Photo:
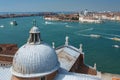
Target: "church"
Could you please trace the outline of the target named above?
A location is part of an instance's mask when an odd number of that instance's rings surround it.
[[[96,66],[92,67],[85,64],[84,61],[84,53],[82,50],[82,44],[80,44],[80,48],[79,49],[69,44],[69,38],[67,35],[65,39],[65,44],[56,48],[55,49],[55,44],[53,41],[52,46],[49,45],[43,41],[42,42],[40,31],[36,24],[36,21],[34,21],[34,25],[33,26],[30,30],[29,33],[29,37],[27,41],[23,46],[18,49],[17,46],[18,45],[10,44],[1,44],[0,47],[0,80],[100,80],[102,79],[98,76],[97,75],[98,73],[96,69]]]

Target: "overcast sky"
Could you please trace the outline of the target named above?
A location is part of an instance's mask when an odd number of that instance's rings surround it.
[[[120,11],[120,0],[0,0],[0,12],[31,12],[36,11],[34,12],[50,11],[79,11],[87,9],[91,11],[91,10],[94,11]]]

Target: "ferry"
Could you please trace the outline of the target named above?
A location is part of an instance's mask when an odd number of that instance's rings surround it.
[[[120,38],[115,37],[110,39],[112,39],[112,40],[116,41],[120,41]]]
[[[102,36],[95,34],[90,34],[90,37],[96,38],[100,38]]]
[[[14,21],[12,21],[11,20],[10,25],[15,26],[17,25],[17,23],[14,19]]]

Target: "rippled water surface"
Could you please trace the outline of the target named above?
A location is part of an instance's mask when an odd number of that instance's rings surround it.
[[[41,36],[42,40],[50,45],[53,41],[55,42],[55,46],[57,47],[64,44],[65,40],[65,36],[69,36],[69,44],[79,48],[79,44],[82,43],[83,45],[83,50],[85,54],[85,63],[92,66],[93,66],[95,62],[97,65],[97,69],[104,72],[119,73],[120,75],[120,48],[115,47],[114,45],[116,45],[120,46],[120,42],[111,39],[115,37],[120,38],[120,22],[106,21],[105,23],[99,24],[83,24],[76,22],[60,22],[54,21],[56,22],[48,21],[44,21],[43,17],[24,17],[20,18],[16,18],[0,19],[0,43],[3,44],[11,43],[18,44],[19,47],[26,43],[29,35],[29,31],[32,26],[32,20],[35,19],[36,19],[38,27],[39,27],[41,32]],[[13,20],[16,20],[18,24],[17,26],[12,26],[8,23]],[[96,35],[100,35],[100,37],[98,38],[92,37],[90,36],[91,34]]]

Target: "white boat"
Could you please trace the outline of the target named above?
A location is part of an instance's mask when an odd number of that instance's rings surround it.
[[[118,45],[113,45],[113,47],[118,48],[120,48],[120,46]]]
[[[110,39],[112,39],[112,40],[116,41],[120,41],[120,38],[115,37]]]
[[[46,21],[45,20],[45,24],[52,24],[50,22]]]
[[[17,23],[14,19],[14,21],[12,21],[11,20],[10,25],[15,26],[17,25]]]
[[[0,25],[0,28],[3,28],[4,26],[5,25]]]
[[[102,36],[95,34],[90,34],[90,37],[96,38],[100,38]]]
[[[64,27],[73,27],[68,25],[67,25]]]

